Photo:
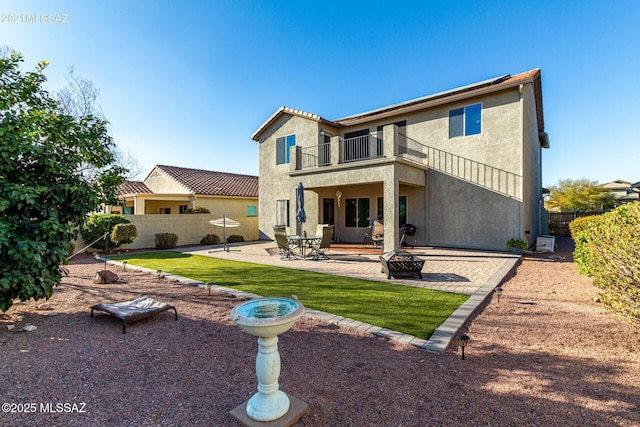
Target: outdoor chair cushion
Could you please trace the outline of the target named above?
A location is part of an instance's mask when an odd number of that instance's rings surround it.
[[[111,303],[99,304],[91,306],[91,316],[92,318],[95,310],[100,310],[120,319],[123,321],[123,335],[126,331],[126,327],[127,321],[133,322],[170,309],[174,310],[175,316],[175,320],[177,320],[177,311],[174,306],[156,301],[146,296],[134,300]]]

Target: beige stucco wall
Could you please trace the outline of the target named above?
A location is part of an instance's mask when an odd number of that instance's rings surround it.
[[[522,89],[523,129],[523,176],[527,178],[523,182],[523,193],[522,228],[520,237],[527,240],[531,246],[535,244],[537,236],[543,233],[542,228],[542,210],[544,209],[542,193],[541,160],[541,148],[539,140],[538,124],[533,85],[525,84]]]
[[[385,194],[408,195],[408,222],[418,226],[414,244],[434,244],[448,246],[505,249],[508,238],[522,236],[525,230],[537,233],[536,194],[540,189],[539,148],[535,118],[535,102],[531,85],[527,85],[522,103],[518,87],[478,97],[336,130],[338,135],[367,128],[372,132],[380,126],[406,119],[407,125],[403,131],[412,141],[447,153],[447,163],[457,162],[456,169],[450,165],[446,170],[438,170],[439,164],[418,165],[396,158],[388,146],[397,142],[387,137],[394,134],[385,128],[384,151],[386,158],[297,171],[290,164],[276,165],[275,138],[295,133],[298,147],[318,145],[319,128],[324,127],[313,120],[284,114],[259,140],[260,192],[260,229],[262,237],[271,237],[276,213],[276,199],[290,199],[291,232],[295,232],[295,188],[299,181],[306,185],[305,199],[308,223],[304,226],[312,228],[321,220],[322,198],[334,198],[337,187],[343,192],[341,209],[336,208],[336,231],[342,241],[361,242],[365,230],[344,228],[344,199],[356,197],[369,197],[372,216],[376,211],[376,198]],[[482,103],[482,134],[449,139],[449,110],[475,104]]]
[[[188,193],[188,189],[183,186],[159,169],[154,169],[144,182],[147,187],[155,193]]]
[[[173,214],[169,215],[123,215],[135,225],[139,236],[133,243],[120,246],[121,249],[155,248],[155,233],[175,233],[178,237],[178,246],[199,245],[201,239],[208,234],[215,234],[219,236],[222,242],[223,234],[223,228],[208,223],[209,220],[221,218],[214,214]],[[242,235],[246,241],[258,240],[258,217],[248,217],[246,215],[226,216],[240,223],[240,227],[227,228],[227,237],[233,234]],[[75,243],[76,250],[83,248],[86,244],[81,236]]]

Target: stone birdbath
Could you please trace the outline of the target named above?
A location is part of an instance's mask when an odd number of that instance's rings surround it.
[[[246,415],[252,420],[263,422],[273,421],[285,416],[292,416],[299,419],[308,408],[307,404],[292,397],[296,402],[296,413],[292,415],[290,396],[279,389],[280,359],[277,344],[279,335],[289,330],[304,313],[304,306],[296,300],[287,298],[272,297],[256,299],[241,304],[233,308],[230,314],[230,318],[247,333],[258,338],[258,352],[256,360],[256,372],[258,380],[258,392],[246,402]],[[239,418],[243,416],[239,411],[243,404],[230,414],[243,423]]]

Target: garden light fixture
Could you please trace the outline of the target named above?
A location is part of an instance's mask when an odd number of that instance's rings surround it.
[[[160,269],[156,271],[157,278],[160,279],[162,278],[162,269],[161,271]]]
[[[502,295],[503,289],[500,287],[498,287],[494,289],[494,291],[497,297],[498,303],[499,303],[501,295]]]
[[[465,358],[465,349],[467,345],[470,337],[465,334],[459,334],[457,338],[458,338],[458,343],[459,345],[462,349],[462,355],[461,359],[464,360]]]
[[[122,264],[123,266],[123,271],[126,271],[127,262],[125,261],[124,260]]]
[[[212,282],[207,282],[206,285],[206,287],[208,290],[209,295],[211,295],[212,284],[213,286]]]

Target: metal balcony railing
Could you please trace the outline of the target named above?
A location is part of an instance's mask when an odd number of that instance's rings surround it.
[[[331,143],[323,143],[318,145],[307,147],[299,147],[296,152],[297,158],[296,169],[301,170],[331,165]]]
[[[379,138],[377,133],[373,133],[373,134],[340,140],[340,162],[344,163],[382,157],[383,153],[383,142],[382,138]]]

